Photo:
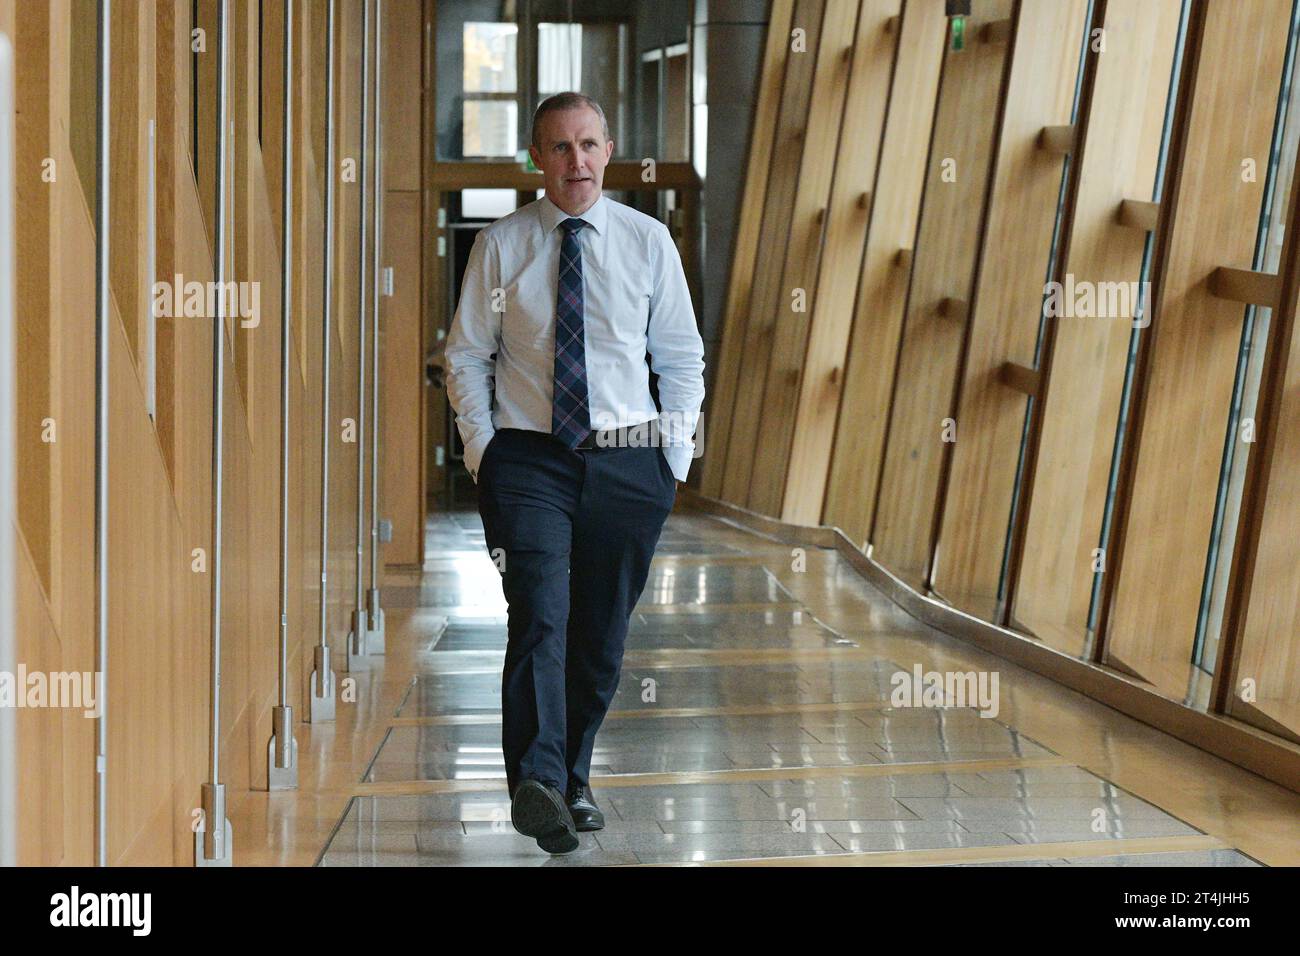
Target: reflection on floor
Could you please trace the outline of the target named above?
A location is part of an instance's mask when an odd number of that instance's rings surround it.
[[[791,550],[703,515],[674,514],[665,530],[649,583],[632,621],[622,680],[592,760],[594,796],[606,811],[607,825],[568,856],[550,857],[510,827],[500,749],[500,671],[504,652],[506,608],[476,513],[436,515],[430,524],[429,562],[419,583],[384,591],[388,607],[422,609],[420,623],[388,638],[414,642],[416,671],[380,745],[320,858],[321,865],[578,865],[746,862],[873,865],[1258,865],[1250,857],[1076,765],[976,707],[890,706],[894,674],[912,675],[913,660],[897,658],[900,651],[931,634],[837,563],[834,555],[820,555],[809,588],[833,607],[840,588],[868,597],[850,626],[831,627],[772,573],[791,564]]]

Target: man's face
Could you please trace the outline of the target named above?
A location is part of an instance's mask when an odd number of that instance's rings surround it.
[[[579,215],[598,199],[602,191],[603,174],[612,154],[614,142],[604,138],[600,118],[592,108],[584,107],[550,112],[544,115],[539,125],[538,136],[540,147],[529,146],[534,164],[543,172],[546,196],[558,207],[571,215]]]

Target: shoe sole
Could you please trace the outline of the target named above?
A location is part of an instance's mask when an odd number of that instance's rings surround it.
[[[580,845],[573,822],[567,807],[559,796],[537,781],[525,780],[520,783],[512,800],[511,813],[512,824],[517,832],[535,838],[539,847],[549,853],[560,854],[571,852]]]

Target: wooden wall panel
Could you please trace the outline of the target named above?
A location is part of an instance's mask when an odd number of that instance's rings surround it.
[[[335,288],[338,298],[333,314],[344,359],[354,354],[358,329],[359,223],[362,169],[360,148],[361,24],[361,0],[338,0],[336,28],[338,32],[339,52],[336,59],[337,135],[335,158],[339,168],[331,172],[336,177]],[[354,364],[340,366],[340,373],[351,381],[355,381],[357,370]],[[350,160],[355,170],[354,182],[343,181],[343,166]],[[346,411],[338,404],[339,417],[356,417],[356,408],[350,403]],[[355,473],[355,448],[347,459],[348,467]],[[367,165],[374,158],[367,156]]]
[[[421,177],[420,156],[422,127],[420,113],[421,101],[418,95],[424,37],[423,16],[420,2],[389,1],[383,4],[384,21],[382,31],[384,47],[383,80],[384,169],[383,176],[385,190],[419,192]]]
[[[820,508],[820,496],[841,387],[849,329],[870,215],[885,111],[900,33],[898,0],[862,0],[859,10],[848,84],[840,120],[829,201],[824,209],[820,261],[808,292],[807,311],[788,314],[779,322],[765,389],[763,440],[756,446],[750,504],[756,510],[793,517],[797,501],[815,518]]]
[[[393,521],[393,539],[380,552],[387,563],[421,568],[424,558],[424,503],[422,469],[424,374],[424,350],[420,317],[419,254],[419,194],[415,192],[390,192],[387,199],[384,224],[385,262],[394,268],[394,295],[381,299],[381,436],[382,473],[380,489],[380,513]]]
[[[810,470],[810,476],[787,496],[787,520],[815,524],[822,499],[818,481],[825,481],[825,504],[820,516],[822,523],[843,528],[855,541],[866,543],[875,498],[891,392],[925,172],[925,156],[931,133],[947,26],[942,0],[906,0],[873,198],[871,219],[855,300],[838,413],[831,436],[825,435],[826,419],[820,419],[807,439],[799,437],[805,426],[798,426],[791,465]],[[833,450],[829,457],[824,443],[832,436]],[[807,445],[820,450],[803,451]]]
[[[444,261],[438,254],[438,244],[447,236],[438,219],[442,193],[432,188],[428,180],[435,163],[436,91],[433,39],[436,28],[436,0],[421,0],[421,52],[420,77],[423,96],[420,118],[421,130],[419,160],[421,173],[420,208],[420,230],[422,238],[420,264],[422,289],[420,310],[426,351],[430,353],[445,336],[445,276]],[[434,509],[441,505],[441,493],[446,486],[447,467],[451,464],[447,427],[448,404],[443,391],[426,384],[422,396],[426,426],[423,454],[425,465],[425,499],[427,508]]]
[[[16,721],[18,767],[39,767],[41,772],[28,774],[19,789],[25,801],[20,813],[17,861],[20,866],[90,863],[88,830],[93,812],[92,777],[74,755],[80,749],[93,749],[93,723],[78,714],[51,709],[22,711]],[[30,671],[73,670],[86,663],[71,654],[64,656],[56,623],[52,618],[37,571],[22,534],[17,539],[15,595],[18,657]],[[78,779],[77,768],[84,770]]]
[[[173,728],[169,713],[159,712],[171,679],[173,649],[180,634],[178,596],[181,575],[187,573],[181,546],[181,531],[152,423],[149,417],[119,314],[111,325],[109,394],[111,410],[111,440],[109,460],[110,520],[108,687],[108,751],[109,859],[120,865],[171,860],[173,832],[168,828],[156,831],[150,824],[168,802],[173,778]],[[94,247],[90,220],[84,220],[78,241],[88,253]],[[80,761],[87,769],[92,765],[89,754]]]
[[[156,206],[154,220],[156,236],[156,278],[176,275],[176,248],[181,239],[176,233],[175,184],[179,178],[193,179],[186,143],[190,94],[188,8],[180,9],[176,0],[158,2],[155,32],[155,100],[157,121],[154,159],[156,170]],[[156,413],[155,423],[164,461],[172,482],[173,492],[177,494],[176,445],[177,410],[174,399],[177,392],[175,347],[176,319],[160,316],[155,319],[156,351],[155,355]]]
[[[232,31],[230,92],[232,129],[231,152],[232,180],[229,200],[232,207],[232,225],[229,231],[230,249],[227,275],[239,281],[248,281],[255,270],[255,228],[251,225],[264,209],[269,214],[264,182],[260,193],[255,184],[254,165],[261,166],[261,152],[257,127],[258,67],[257,42],[259,25],[258,4],[240,0],[231,0]],[[242,397],[241,410],[248,430],[255,427],[258,405],[265,401],[264,394],[255,390],[256,378],[254,370],[258,345],[263,338],[239,316],[237,304],[229,319],[235,358],[228,380]],[[269,310],[268,316],[279,315],[275,310]]]
[[[284,8],[282,0],[272,4],[260,4],[262,38],[260,79],[261,91],[261,152],[275,237],[279,237],[282,229],[281,219],[283,196],[281,184],[284,140],[283,117],[284,90],[283,73]],[[297,42],[298,38],[295,32],[294,60],[298,64],[306,63],[306,51]],[[291,78],[292,85],[297,86],[301,81],[301,75]],[[295,143],[295,150],[301,150],[301,144]]]
[[[832,457],[829,463],[822,520],[866,545],[876,498],[894,374],[902,328],[926,166],[948,25],[940,0],[907,0],[885,127],[866,248],[858,290]],[[814,519],[815,482],[804,490],[811,501],[794,505],[806,523]]]
[[[173,350],[175,389],[171,401],[176,410],[175,498],[180,526],[180,553],[176,557],[182,579],[176,584],[182,596],[180,634],[188,638],[177,641],[173,651],[173,681],[168,706],[174,726],[173,746],[175,777],[172,787],[172,828],[188,828],[191,810],[198,805],[200,785],[205,778],[208,754],[209,576],[192,571],[193,550],[200,547],[210,552],[211,457],[209,418],[211,406],[212,361],[211,330],[207,322],[179,321],[174,324]],[[208,282],[214,278],[211,247],[195,182],[183,164],[178,181],[171,187],[171,204],[177,242],[174,259],[177,271],[188,281]],[[178,864],[189,862],[184,846],[175,847],[173,861]],[[188,144],[179,138],[172,146],[185,159]]]
[[[423,565],[426,494],[425,449],[429,403],[425,383],[424,360],[427,350],[423,257],[424,246],[436,240],[421,229],[421,159],[422,99],[412,95],[413,79],[421,76],[424,34],[421,4],[384,4],[385,22],[382,35],[385,57],[383,72],[384,192],[382,266],[393,269],[393,296],[380,298],[381,369],[380,376],[380,477],[379,514],[393,522],[393,541],[380,547],[381,560],[389,564],[419,567]]]
[[[110,252],[110,271],[113,296],[120,311],[133,355],[139,358],[145,315],[145,232],[144,228],[148,119],[152,114],[152,17],[148,16],[153,4],[114,4],[111,17],[112,49],[111,91],[112,117],[111,147],[115,160],[110,183],[111,213],[114,226]],[[87,91],[93,104],[94,89]]]
[[[1171,207],[1157,257],[1155,307],[1142,361],[1137,425],[1129,440],[1133,456],[1123,481],[1131,479],[1131,499],[1122,520],[1121,554],[1111,554],[1108,573],[1116,578],[1105,635],[1107,660],[1150,681],[1168,695],[1185,695],[1244,315],[1244,305],[1211,296],[1205,280],[1219,266],[1251,267],[1274,120],[1273,108],[1243,108],[1243,104],[1276,103],[1290,21],[1290,7],[1265,0],[1245,0],[1233,4],[1197,4],[1192,36],[1199,42],[1189,52],[1185,126],[1169,159],[1174,178],[1164,194]],[[1243,180],[1243,161],[1253,158],[1260,171],[1254,182]]]
[[[32,146],[23,137],[35,127],[40,138],[35,146],[54,160],[55,180],[40,183],[40,192],[19,191],[20,210],[16,222],[19,258],[20,333],[35,326],[47,329],[47,387],[38,405],[25,404],[20,390],[18,441],[47,460],[46,489],[27,499],[32,486],[19,484],[17,658],[31,671],[94,671],[92,608],[84,598],[84,585],[92,571],[93,545],[88,525],[94,500],[85,494],[92,461],[93,422],[89,410],[59,387],[63,381],[87,381],[93,374],[93,339],[84,335],[84,316],[93,314],[93,283],[69,257],[84,250],[75,241],[86,237],[87,214],[69,136],[71,92],[71,6],[66,2],[51,3],[36,17],[21,19],[15,34],[19,108],[17,149],[20,165]],[[92,862],[94,724],[79,711],[22,709],[16,717],[20,766],[40,768],[38,773],[24,773],[19,783],[19,862],[23,864],[88,864]],[[42,418],[54,420],[54,442],[41,442]],[[43,586],[28,535],[47,562]],[[37,508],[44,509],[46,524],[23,522]],[[22,306],[34,302],[36,314],[24,316]],[[22,256],[42,251],[40,259]]]
[[[730,423],[742,359],[741,346],[748,321],[765,202],[783,84],[790,47],[794,0],[771,0],[756,106],[750,135],[748,163],[723,316],[721,346],[712,364],[718,367],[706,395],[702,433],[697,436],[703,458],[700,482],[702,493],[715,497],[720,491]],[[718,427],[710,430],[709,423],[716,419]]]
[[[93,495],[87,494],[93,472],[93,412],[80,399],[85,384],[93,381],[94,340],[84,334],[85,316],[94,315],[93,272],[79,268],[86,261],[89,213],[75,169],[69,130],[73,95],[69,63],[71,56],[71,5],[65,2],[50,4],[50,66],[51,155],[60,174],[52,185],[49,285],[53,371],[51,381],[50,414],[56,424],[52,472],[55,573],[50,616],[58,630],[58,662],[40,666],[82,671],[95,669],[93,609],[86,586],[93,574]],[[92,864],[94,724],[74,711],[60,714],[62,751],[48,756],[42,752],[43,766],[62,789],[59,809],[61,837],[59,863]],[[24,710],[18,718],[21,736],[23,720],[43,720]],[[29,659],[20,646],[20,659]]]
[[[1064,159],[1036,145],[1043,128],[1070,124],[1088,5],[1085,0],[1021,0],[1016,28],[982,254],[960,378],[956,416],[958,440],[951,447],[937,548],[931,575],[932,587],[955,605],[990,620],[995,614],[1027,404],[1027,396],[999,382],[998,369],[1006,361],[1033,368]]]
[[[870,189],[878,146],[880,112],[895,45],[894,37],[884,35],[883,24],[890,9],[851,0],[842,4],[828,3],[810,101],[804,151],[798,175],[793,216],[771,328],[761,342],[762,353],[754,356],[758,430],[748,453],[748,506],[767,514],[780,513],[801,378],[815,313],[823,297],[830,305],[837,294],[828,276],[824,289],[819,282],[827,258],[831,273],[843,271],[846,259],[855,274],[869,213],[869,195],[865,204],[858,202]],[[842,149],[852,158],[841,167],[835,160]],[[868,163],[858,163],[865,151],[871,154]],[[846,103],[858,112],[851,120]],[[883,49],[871,47],[883,38]],[[864,13],[869,23],[859,27]],[[851,253],[856,240],[857,257]]]
[[[196,75],[195,91],[198,99],[192,103],[189,131],[193,139],[187,143],[191,153],[205,226],[211,243],[215,227],[216,177],[216,104],[217,90],[216,71],[219,25],[219,0],[197,0],[194,8],[193,29],[202,31],[201,40],[205,51],[192,56],[190,68]]]
[[[16,348],[24,360],[17,369],[17,434],[16,465],[19,502],[18,517],[42,590],[53,599],[55,552],[55,500],[51,484],[57,445],[43,440],[43,421],[54,412],[52,385],[55,357],[50,282],[54,198],[59,186],[44,181],[45,158],[55,158],[52,131],[52,56],[51,6],[39,5],[17,20],[12,38],[15,52],[16,220],[15,274],[16,278]],[[65,161],[64,176],[75,178],[75,167],[70,155],[57,158]],[[66,60],[60,60],[54,69],[66,71]]]
[[[96,129],[95,119],[97,14],[97,0],[69,0],[66,11],[57,15],[60,26],[51,36],[61,48],[66,41],[71,47],[58,62],[67,84],[66,127],[74,163],[71,168],[79,177],[88,207],[93,208],[97,185],[94,174]]]
[[[894,386],[890,422],[872,535],[873,555],[914,588],[925,584],[947,418],[952,414],[953,394],[971,294],[1009,42],[999,35],[981,35],[984,26],[1008,20],[1013,9],[1010,0],[975,0],[966,29],[969,41],[961,52],[947,46],[926,176],[925,192],[913,257],[912,276]],[[950,171],[955,180],[944,181]]]
[[[110,348],[109,850],[114,865],[192,863],[190,824],[208,764],[212,322],[190,317],[160,324],[160,405],[172,417],[155,425],[145,411],[145,388],[129,344],[130,318],[114,310]],[[276,691],[279,491],[279,237],[262,154],[255,141],[255,79],[251,73],[239,84],[244,124],[237,128],[239,187],[235,219],[236,279],[259,284],[262,310],[258,325],[227,338],[221,777],[233,806],[265,782],[265,754]],[[49,467],[51,585],[45,594],[23,529],[19,613],[24,625],[20,656],[31,669],[93,670],[93,387],[94,338],[84,333],[94,309],[94,241],[90,208],[72,156],[71,2],[51,0],[46,35],[51,61],[44,106],[50,116],[48,149],[61,173],[45,194],[47,213],[24,221],[36,241],[45,235],[49,262],[22,273],[33,300],[49,302],[49,414],[58,424]],[[321,196],[314,168],[303,162],[297,207],[299,291],[291,384],[290,701],[304,704],[319,595]],[[212,250],[188,153],[188,0],[137,7],[135,129],[147,122],[157,84],[159,265],[165,279],[206,282],[212,278]],[[69,711],[22,711],[21,860],[30,863],[93,863],[94,722]],[[349,449],[331,423],[329,641],[339,662],[351,606],[355,470],[345,468]],[[344,354],[334,325],[332,399],[341,419],[356,404],[355,353]],[[137,236],[146,210],[124,189],[126,212],[113,228]],[[237,3],[236,25],[249,49],[256,27],[255,4]],[[339,272],[356,269],[355,235],[340,237]],[[206,550],[209,571],[198,574],[190,568],[195,548]],[[304,35],[323,6],[302,4]],[[306,98],[299,109],[306,129],[314,105]],[[113,154],[140,145],[129,137]],[[21,508],[42,507],[25,496]]]
[[[730,404],[728,418],[713,429],[715,445],[722,430],[727,429],[724,473],[719,492],[724,500],[745,502],[753,445],[757,438],[761,415],[759,403],[776,311],[789,303],[780,303],[784,254],[792,226],[798,174],[804,149],[813,76],[820,48],[825,0],[798,0],[791,23],[791,31],[800,31],[800,50],[792,49],[787,58],[776,131],[773,138],[773,161],[770,167],[755,265],[755,281],[746,310],[743,345],[739,345],[742,364],[738,373],[734,400]]]
[[[1240,640],[1240,655],[1232,671],[1228,710],[1232,715],[1300,742],[1300,654],[1296,654],[1300,623],[1300,541],[1295,530],[1300,527],[1300,337],[1293,334],[1295,304],[1291,304],[1291,338],[1272,437],[1262,439],[1274,442],[1262,480],[1266,483],[1258,540],[1250,573],[1249,600]],[[1242,699],[1246,680],[1252,681],[1252,701]],[[1293,178],[1291,191],[1298,186]]]
[[[1014,620],[1049,645],[1077,655],[1083,653],[1095,575],[1093,550],[1099,545],[1136,302],[1118,316],[1064,318],[1050,320],[1044,362],[1051,364],[1042,414],[1040,450],[1032,478],[1022,565],[1015,588]],[[1108,0],[1105,11],[1106,52],[1090,55],[1095,62],[1086,125],[1080,130],[1081,150],[1074,175],[1078,181],[1066,258],[1060,275],[1072,275],[1075,282],[1137,282],[1148,232],[1120,223],[1117,213],[1124,199],[1151,200],[1180,16],[1181,0]]]

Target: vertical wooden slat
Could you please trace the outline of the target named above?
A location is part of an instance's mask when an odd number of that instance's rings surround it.
[[[944,420],[950,418],[953,395],[982,226],[1009,45],[1004,40],[979,38],[981,25],[1003,21],[1012,15],[1011,0],[975,0],[963,51],[947,46],[927,170],[925,192],[916,238],[907,308],[895,377],[889,428],[871,538],[876,558],[912,587],[922,587],[929,558],[941,459],[951,433]]]
[[[820,516],[823,523],[842,528],[855,542],[866,543],[875,498],[894,372],[925,174],[924,158],[932,130],[947,23],[942,0],[906,0],[901,19],[899,44],[872,203],[872,214],[855,300],[838,414],[833,423],[833,454],[823,445],[825,420],[796,426],[796,449],[792,452],[788,520],[815,524],[821,493],[817,480],[825,478],[825,503]],[[795,484],[794,468],[809,472]]]
[[[700,491],[712,497],[720,493],[731,416],[743,357],[740,348],[750,316],[749,309],[762,222],[783,83],[791,41],[790,33],[795,0],[773,0],[770,9],[757,98],[749,142],[749,155],[724,312],[721,345],[714,362],[719,367],[706,398],[701,446],[703,463]]]
[[[819,55],[825,0],[798,0],[790,29],[801,31],[802,50],[791,50],[786,63],[777,128],[773,140],[773,159],[767,174],[768,180],[754,270],[755,282],[745,311],[746,319],[735,396],[726,419],[719,420],[712,433],[716,442],[718,433],[727,428],[728,434],[720,496],[732,502],[743,502],[747,499],[749,468],[761,418],[759,403],[770,345],[775,310],[779,308],[781,274],[793,219],[798,174],[804,149],[813,76]]]
[[[13,36],[15,51],[15,163],[16,189],[15,256],[17,353],[23,357],[17,368],[16,462],[19,503],[17,519],[25,535],[38,578],[45,592],[52,595],[55,573],[54,499],[51,486],[57,445],[43,440],[43,420],[50,415],[54,366],[51,287],[54,190],[45,180],[46,157],[53,157],[51,98],[51,7],[43,4],[17,19]],[[69,160],[64,176],[75,178],[77,173]]]
[[[380,514],[393,521],[393,539],[380,550],[383,563],[419,567],[423,561],[425,500],[423,475],[426,408],[421,266],[423,249],[433,236],[421,230],[420,135],[424,98],[410,94],[410,77],[419,74],[423,45],[422,6],[388,0],[383,5],[383,127],[384,171],[383,251],[381,268],[393,268],[393,296],[380,296],[381,411]],[[391,179],[388,170],[398,171]]]
[[[1026,516],[1019,576],[1013,568],[1014,620],[1054,648],[1082,654],[1095,576],[1093,551],[1099,544],[1136,301],[1125,298],[1127,306],[1119,315],[1049,318],[1042,364],[1048,371],[1046,400],[1034,423],[1041,436],[1037,460],[1026,465],[1032,497],[1022,509]],[[1090,52],[1092,87],[1084,92],[1088,115],[1080,117],[1081,131],[1067,249],[1055,280],[1072,276],[1075,283],[1137,282],[1147,234],[1120,223],[1116,208],[1130,198],[1148,200],[1153,189],[1182,0],[1107,0],[1104,12],[1105,52]]]
[[[1295,171],[1291,171],[1290,206],[1281,273],[1287,283],[1282,306],[1273,312],[1256,417],[1257,435],[1242,496],[1243,519],[1239,525],[1233,565],[1232,593],[1214,691],[1215,707],[1295,742],[1300,741],[1300,655],[1296,654],[1296,636],[1300,631],[1300,539],[1295,530],[1300,527],[1300,339],[1294,333],[1300,286],[1300,198]]]
[[[818,518],[838,406],[843,387],[847,348],[868,227],[874,212],[875,186],[891,80],[899,47],[901,2],[863,3],[860,9],[852,71],[844,108],[820,266],[806,316],[778,327],[779,336],[767,382],[765,439],[755,451],[755,490],[751,494],[752,507],[788,514],[796,506],[813,522]]]
[[[1086,0],[1021,0],[991,196],[956,405],[957,441],[951,448],[931,579],[934,589],[961,608],[990,620],[996,605],[1027,401],[1023,393],[1007,386],[996,374],[1005,361],[1032,368],[1063,168],[1061,155],[1037,147],[1042,128],[1070,123],[1087,9]]]
[[[899,33],[887,27],[900,10],[899,0],[862,0],[857,10],[856,29],[835,27],[845,52],[845,67],[820,88],[815,83],[809,135],[834,146],[806,151],[800,177],[800,205],[813,211],[810,231],[799,230],[802,219],[797,210],[783,288],[787,294],[796,286],[804,289],[804,311],[791,311],[788,302],[779,310],[762,399],[762,429],[754,448],[749,507],[767,514],[781,515],[786,497],[787,468],[827,457],[828,448],[815,449],[802,446],[811,436],[814,404],[822,421],[832,425],[843,372],[844,350],[868,224],[885,107]]]
[[[1164,692],[1181,697],[1186,691],[1243,321],[1242,305],[1211,296],[1205,281],[1217,266],[1250,267],[1256,237],[1275,111],[1243,108],[1242,103],[1276,102],[1290,21],[1290,5],[1258,0],[1228,4],[1196,4],[1194,69],[1188,76],[1181,132],[1170,155],[1171,186],[1165,190],[1166,217],[1159,245],[1155,304],[1129,446],[1128,472],[1121,486],[1132,494],[1116,518],[1123,533],[1107,573],[1115,578],[1105,626],[1106,661],[1148,679]],[[1243,163],[1254,161],[1258,173],[1250,182]]]

